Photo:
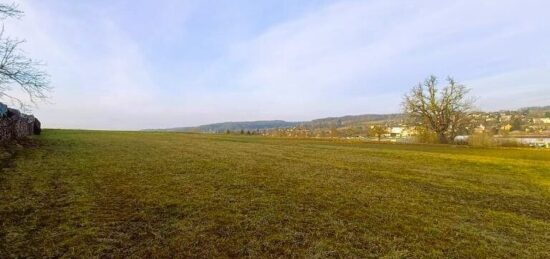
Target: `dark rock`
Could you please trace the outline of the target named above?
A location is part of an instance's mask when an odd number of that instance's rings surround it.
[[[11,108],[8,108],[7,116],[11,118],[19,118],[21,116],[21,112],[19,110]]]
[[[35,121],[33,127],[33,133],[36,135],[40,135],[41,133],[41,122],[37,119],[35,117]]]
[[[8,109],[7,105],[6,105],[2,103],[0,103],[0,117],[6,117],[8,114]]]
[[[22,139],[35,134],[37,135],[41,133],[41,122],[32,115],[23,114],[19,110],[10,108],[6,108],[4,113],[2,113],[3,107],[7,107],[4,103],[0,103],[0,143],[10,142],[10,141]]]

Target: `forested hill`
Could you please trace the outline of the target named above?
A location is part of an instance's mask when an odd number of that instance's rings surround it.
[[[328,128],[337,127],[363,126],[366,124],[397,124],[404,123],[404,114],[364,114],[362,115],[352,115],[336,117],[331,117],[316,119],[309,121],[304,121],[292,122],[280,120],[258,121],[230,122],[217,123],[204,125],[193,127],[180,127],[164,129],[150,129],[147,131],[165,131],[188,132],[213,132],[238,131],[242,130],[247,131],[266,130],[280,128],[289,128],[298,126],[313,129]],[[478,111],[473,113],[482,114],[492,117],[497,117],[503,114],[507,114],[519,117],[523,116],[527,123],[530,118],[545,117],[550,117],[550,106],[542,106],[538,107],[527,107],[516,110],[485,112]]]
[[[165,131],[188,132],[211,132],[238,131],[242,130],[247,131],[251,131],[271,129],[282,128],[288,128],[298,126],[310,128],[324,128],[337,127],[345,125],[351,125],[365,123],[368,121],[372,122],[375,121],[384,121],[402,118],[402,115],[398,114],[366,114],[364,115],[353,115],[338,117],[330,117],[312,120],[313,121],[290,122],[281,120],[261,121],[229,122],[217,123],[204,125],[193,127],[180,127],[164,129],[156,129],[153,131]]]
[[[364,124],[368,122],[377,122],[398,121],[404,118],[403,114],[365,114],[363,115],[352,115],[337,117],[330,117],[318,119],[302,123],[303,127],[314,128],[325,128],[356,125],[360,124]]]
[[[227,122],[210,124],[193,127],[180,127],[165,129],[160,129],[155,131],[165,131],[188,132],[221,132],[229,130],[232,131],[237,131],[241,130],[250,131],[270,129],[277,128],[283,128],[292,127],[301,124],[301,122],[290,122],[279,120],[273,120],[269,121],[256,121],[234,122]]]

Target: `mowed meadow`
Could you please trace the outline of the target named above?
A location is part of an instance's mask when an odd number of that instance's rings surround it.
[[[4,161],[0,177],[0,257],[276,257],[447,257],[550,258],[550,152],[546,150],[497,148],[487,149],[459,146],[382,144],[327,140],[274,138],[246,136],[171,133],[46,130],[36,139],[36,146],[19,150],[12,159]]]

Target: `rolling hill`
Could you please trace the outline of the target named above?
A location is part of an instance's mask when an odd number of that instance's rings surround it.
[[[349,125],[363,124],[367,122],[380,122],[392,120],[399,120],[403,118],[403,114],[366,114],[362,115],[352,115],[337,117],[330,117],[312,120],[310,121],[292,122],[281,120],[258,121],[226,122],[202,125],[193,127],[179,127],[163,129],[148,129],[144,131],[157,131],[180,132],[211,132],[238,131],[242,130],[247,131],[265,130],[279,128],[288,128],[298,126],[309,128],[329,128],[335,126],[337,127]]]
[[[383,123],[392,124],[398,124],[403,123],[405,119],[404,114],[394,113],[396,114],[373,114],[349,115],[337,117],[329,117],[311,120],[312,121],[299,121],[293,122],[281,120],[248,121],[234,122],[226,122],[209,124],[191,127],[178,127],[162,129],[147,129],[143,131],[189,132],[197,132],[212,133],[230,131],[238,131],[242,130],[247,131],[265,130],[281,128],[289,128],[297,126],[310,129],[326,129],[334,127],[338,128],[343,127],[358,126],[362,126],[366,124],[379,124]],[[542,106],[540,107],[527,107],[514,110],[506,110],[490,112],[485,112],[479,111],[474,113],[485,114],[492,114],[497,117],[499,113],[518,114],[525,114],[528,118],[541,117],[547,117],[550,112],[550,106]]]

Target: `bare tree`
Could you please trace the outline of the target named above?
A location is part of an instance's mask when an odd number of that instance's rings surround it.
[[[49,89],[49,83],[48,76],[44,71],[40,69],[41,63],[35,61],[25,56],[23,51],[19,47],[25,41],[9,38],[4,35],[4,25],[0,32],[0,99],[9,101],[14,104],[18,105],[24,109],[28,108],[29,103],[17,96],[11,94],[14,86],[25,92],[30,102],[34,104],[37,100],[46,99],[46,93]],[[0,4],[0,21],[10,17],[20,17],[22,13],[15,4],[10,5]]]
[[[450,77],[447,78],[448,85],[439,90],[437,87],[437,77],[431,76],[425,80],[423,84],[420,83],[410,91],[410,93],[404,96],[403,107],[406,114],[415,121],[436,133],[440,143],[448,143],[449,139],[453,139],[468,123],[468,114],[472,111],[474,99],[468,97],[469,89],[458,83]]]
[[[382,136],[389,133],[388,132],[387,127],[386,127],[382,125],[376,125],[371,128],[371,130],[372,134],[377,137],[378,141],[381,141]]]

